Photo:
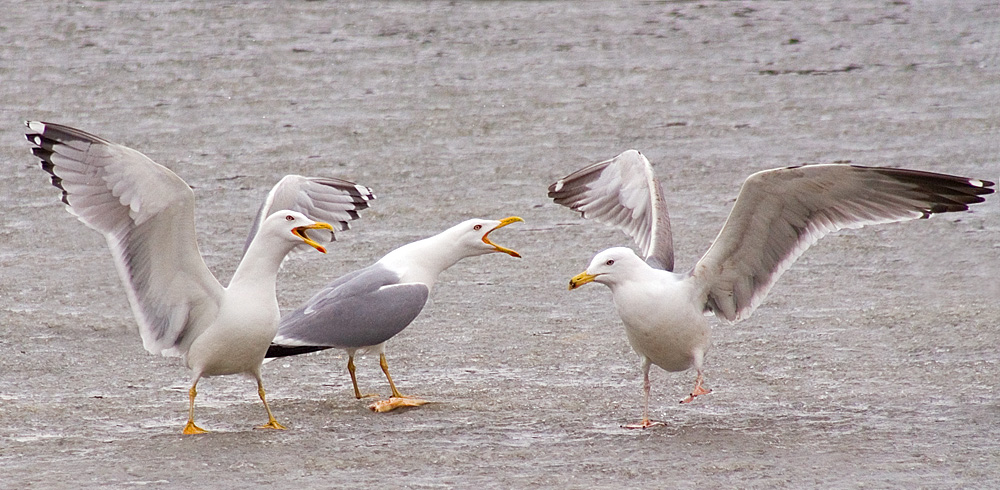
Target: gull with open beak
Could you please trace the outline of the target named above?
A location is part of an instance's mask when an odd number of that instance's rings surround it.
[[[71,127],[30,120],[26,136],[53,185],[62,191],[62,199],[70,213],[105,236],[138,325],[144,347],[151,353],[182,357],[193,375],[189,392],[189,415],[184,434],[205,433],[194,421],[196,386],[201,377],[244,373],[256,378],[258,393],[267,413],[268,422],[259,428],[283,429],[273,415],[266,401],[260,370],[267,349],[277,330],[280,315],[275,291],[277,271],[284,257],[296,247],[307,246],[325,253],[325,248],[307,233],[311,230],[324,230],[327,239],[332,239],[333,225],[315,221],[297,210],[284,208],[272,209],[268,198],[255,225],[255,232],[228,286],[223,287],[207,267],[199,251],[195,234],[194,192],[180,177],[137,151]],[[345,227],[368,202],[359,193],[371,196],[369,189],[338,179],[316,179],[294,176],[277,184],[272,194],[297,196],[293,207],[307,212],[322,207],[320,214]]]
[[[422,310],[439,275],[445,270],[464,258],[493,253],[503,253],[515,257],[521,257],[516,251],[492,243],[489,234],[522,218],[509,217],[501,220],[470,219],[433,236],[397,248],[372,265],[340,277],[322,289],[296,310],[282,317],[277,335],[267,354],[268,358],[294,355],[332,348],[344,349],[348,355],[347,367],[352,379],[355,398],[365,398],[358,387],[355,372],[354,357],[358,351],[378,351],[382,369],[390,385],[391,398],[373,403],[369,408],[383,413],[399,407],[423,405],[426,401],[402,395],[395,385],[389,372],[383,345],[411,323]]]

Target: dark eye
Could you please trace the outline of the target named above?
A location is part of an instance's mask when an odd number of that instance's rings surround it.
[[[615,261],[612,259],[611,259],[606,262],[606,265],[610,266],[614,264]]]
[[[285,221],[294,221],[295,219],[295,217],[291,215],[286,215],[285,219],[287,220]]]
[[[478,231],[479,230],[482,228],[482,225],[478,224],[474,226],[474,230]]]

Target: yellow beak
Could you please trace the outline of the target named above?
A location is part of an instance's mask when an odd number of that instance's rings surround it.
[[[318,243],[310,238],[305,234],[306,230],[315,229],[326,229],[332,231],[334,230],[330,224],[323,222],[317,222],[311,225],[310,225],[293,228],[292,233],[302,239],[307,244],[315,248],[322,253],[326,253],[326,249]]]
[[[495,244],[489,240],[489,234],[498,229],[515,222],[523,222],[522,218],[516,216],[512,216],[500,220],[500,224],[486,233],[482,238],[483,242],[494,247],[497,252],[505,253],[514,257],[520,258],[521,256],[518,252]]]
[[[588,273],[585,271],[571,278],[569,282],[569,290],[575,289],[585,284],[593,281],[597,276]]]

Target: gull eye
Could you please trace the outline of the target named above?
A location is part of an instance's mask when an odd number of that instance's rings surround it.
[[[285,221],[294,221],[295,219],[295,217],[291,215],[286,215],[285,219],[287,220]]]
[[[482,227],[482,225],[478,224],[476,225],[475,225],[473,229],[477,231],[481,229]]]
[[[614,264],[616,262],[612,259],[611,259],[606,262],[606,265],[610,266]]]

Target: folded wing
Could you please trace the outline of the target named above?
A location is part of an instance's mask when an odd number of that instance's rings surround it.
[[[274,344],[287,347],[304,346],[316,346],[346,348],[358,348],[374,346],[385,342],[400,332],[415,319],[426,303],[429,293],[428,287],[421,283],[400,283],[398,274],[377,263],[368,267],[343,276],[324,288],[296,310],[282,317]]]

